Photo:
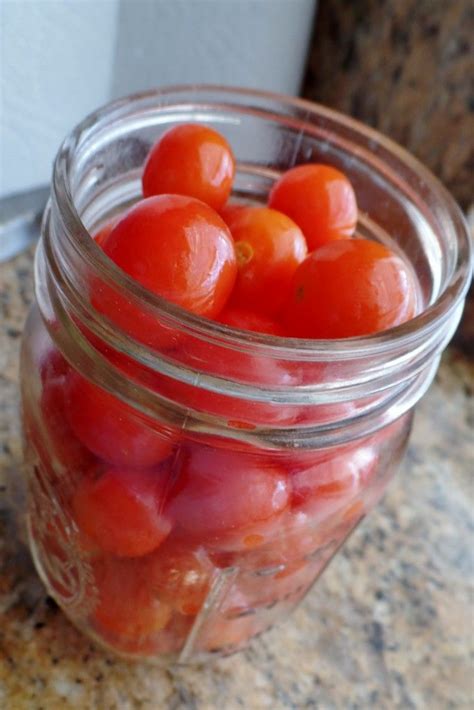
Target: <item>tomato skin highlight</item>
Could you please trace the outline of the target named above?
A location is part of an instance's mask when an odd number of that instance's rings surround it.
[[[250,455],[224,450],[219,450],[195,445],[186,452],[175,487],[170,491],[168,513],[188,539],[218,542],[227,539],[242,538],[245,546],[245,538],[252,534],[254,526],[269,520],[283,511],[289,503],[290,489],[285,471],[269,461],[257,460]]]
[[[220,210],[228,199],[232,186],[235,169],[235,160],[231,149],[225,138],[216,131],[206,126],[195,124],[184,124],[168,129],[152,148],[146,161],[142,178],[143,193],[145,197],[167,193],[179,194],[197,198],[216,210]]]
[[[332,242],[313,252],[298,268],[294,276],[290,296],[282,312],[282,321],[291,336],[302,338],[324,339],[345,338],[368,335],[394,327],[412,318],[416,314],[417,300],[417,287],[414,277],[405,262],[385,246],[365,239],[354,239]]]
[[[344,174],[331,166],[322,164],[306,164],[290,169],[282,175],[272,188],[268,203],[270,207],[287,215],[300,227],[306,239],[310,251],[329,242],[340,239],[346,239],[352,236],[356,228],[358,212],[355,194],[351,184]]]
[[[229,302],[235,307],[246,308],[265,315],[274,316],[279,312],[288,294],[294,272],[307,255],[307,247],[305,239],[300,229],[289,217],[273,209],[262,207],[233,208],[233,212],[227,219],[235,244],[238,268],[237,279]]]
[[[72,506],[75,520],[80,530],[99,546],[101,550],[122,557],[139,557],[155,550],[170,533],[172,525],[170,521],[161,511],[164,501],[165,482],[159,473],[122,469],[107,469],[95,480],[86,479],[78,486],[73,499]]]

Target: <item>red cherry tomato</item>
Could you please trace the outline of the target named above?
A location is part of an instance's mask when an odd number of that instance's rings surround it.
[[[284,330],[281,324],[272,318],[255,312],[250,310],[228,306],[220,314],[217,320],[222,323],[236,329],[253,331],[259,333],[277,336],[284,336]]]
[[[327,519],[336,511],[348,506],[362,492],[373,473],[377,462],[377,456],[371,448],[359,448],[350,453],[337,455],[330,459],[293,473],[290,478],[292,487],[292,507],[310,514],[313,521]]]
[[[351,184],[345,175],[331,166],[320,164],[309,164],[295,167],[284,173],[274,185],[269,198],[269,206],[286,214],[299,226],[305,235],[310,251],[333,240],[350,238],[355,230],[358,213],[355,195]]]
[[[407,321],[416,314],[417,288],[413,275],[404,261],[385,246],[363,239],[353,239],[330,243],[312,253],[298,268],[294,277],[290,297],[283,311],[283,322],[292,336],[307,338],[344,338],[367,335],[388,329]]]
[[[80,530],[90,538],[104,551],[123,557],[137,557],[148,554],[157,548],[171,531],[171,522],[161,511],[164,501],[165,478],[164,474],[126,469],[108,469],[96,480],[84,480],[78,487],[74,496],[72,506],[75,520]]]
[[[143,578],[154,594],[180,614],[192,616],[196,615],[202,607],[210,589],[212,574],[215,569],[202,549],[197,549],[187,544],[168,538],[155,552],[141,560]]]
[[[307,255],[307,247],[305,239],[301,231],[294,222],[281,212],[263,207],[249,207],[236,211],[228,222],[235,244],[238,268],[237,278],[231,297],[231,304],[238,307],[250,309],[256,312],[272,316],[279,312],[288,295],[293,275],[297,267]]]
[[[225,203],[230,193],[235,169],[235,160],[231,149],[224,137],[214,130],[206,126],[194,124],[184,124],[169,129],[152,148],[145,165],[142,180],[144,197],[168,193],[185,195],[199,199],[218,211]]]
[[[137,203],[120,221],[108,236],[103,245],[104,252],[123,270],[151,291],[188,310],[209,317],[214,317],[221,311],[233,287],[237,270],[234,245],[229,230],[221,218],[206,205],[192,198],[175,195],[160,195]],[[97,301],[100,307],[100,296]]]
[[[164,428],[161,432],[150,428],[136,417],[133,409],[113,395],[90,382],[72,369],[67,379],[67,420],[78,439],[91,451],[104,460],[114,465],[135,468],[146,468],[157,464],[171,454],[177,435]]]
[[[136,565],[130,560],[122,560],[110,557],[100,558],[94,562],[94,579],[98,594],[97,604],[92,616],[92,621],[100,630],[112,635],[116,640],[139,643],[145,638],[162,630],[167,624],[171,617],[171,609],[160,600],[152,596],[148,588],[143,585],[143,580],[137,573]]]
[[[241,538],[245,547],[247,537],[252,535],[255,524],[268,521],[287,507],[289,499],[289,488],[285,472],[276,465],[246,454],[197,446],[193,446],[184,457],[179,475],[171,492],[168,506],[169,514],[185,533],[186,537],[194,540],[221,541],[228,538]]]

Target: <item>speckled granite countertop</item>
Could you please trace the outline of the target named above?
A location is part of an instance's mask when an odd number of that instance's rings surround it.
[[[406,147],[438,176],[466,210],[472,203],[472,136],[474,129],[474,107],[471,77],[474,71],[474,54],[472,50],[472,38],[474,31],[474,8],[472,0],[358,0],[352,3],[345,0],[325,0],[319,3],[304,90],[306,97],[347,113],[376,128]]]
[[[44,592],[29,563],[28,555],[11,534],[7,502],[10,490],[7,484],[19,476],[21,458],[18,419],[17,357],[20,334],[32,290],[31,254],[0,267],[0,708],[7,710],[61,710],[71,708],[90,710],[191,710],[285,708],[353,709],[388,708],[443,710],[471,708],[473,700],[472,659],[474,640],[472,595],[473,579],[473,489],[472,484],[474,407],[474,366],[457,351],[448,351],[432,389],[420,405],[410,447],[403,468],[376,512],[363,524],[290,620],[258,640],[245,652],[201,669],[162,670],[118,660],[95,648],[71,626]]]

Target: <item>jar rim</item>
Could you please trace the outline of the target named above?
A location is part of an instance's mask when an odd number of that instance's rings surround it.
[[[456,263],[435,300],[413,319],[393,328],[366,336],[328,340],[289,338],[256,333],[251,334],[251,347],[259,347],[278,358],[310,360],[334,358],[338,360],[357,359],[373,354],[402,351],[427,338],[456,311],[469,286],[472,264],[472,251],[467,224],[456,202],[436,177],[405,149],[379,132],[344,114],[307,100],[259,90],[206,84],[170,86],[133,94],[109,103],[91,114],[78,124],[64,141],[55,160],[53,174],[53,190],[56,200],[60,200],[62,215],[71,237],[76,240],[89,266],[97,270],[104,280],[125,290],[175,327],[190,331],[198,337],[224,339],[228,346],[248,350],[249,332],[230,327],[189,312],[146,289],[112,263],[96,244],[83,224],[74,203],[70,188],[70,173],[75,149],[94,126],[129,104],[191,94],[194,100],[214,92],[222,103],[226,97],[274,102],[287,109],[304,109],[307,121],[313,116],[324,117],[383,148],[416,173],[436,198],[442,211],[443,229],[453,237],[457,246]],[[285,114],[281,113],[280,118],[285,120]]]

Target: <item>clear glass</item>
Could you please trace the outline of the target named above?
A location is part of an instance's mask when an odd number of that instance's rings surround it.
[[[36,257],[36,301],[25,329],[22,354],[22,394],[27,466],[29,538],[35,564],[47,588],[73,622],[101,644],[123,655],[163,662],[200,660],[233,652],[282,618],[299,602],[351,532],[380,498],[405,448],[414,406],[432,381],[441,354],[459,322],[470,277],[471,259],[467,229],[457,206],[434,177],[404,151],[375,132],[339,114],[310,103],[264,93],[204,86],[174,88],[127,97],[89,116],[65,141],[55,161],[51,196]],[[193,315],[147,292],[108,260],[91,237],[140,197],[140,173],[150,145],[170,126],[189,121],[204,122],[220,130],[232,144],[239,164],[234,199],[263,203],[275,178],[288,167],[310,161],[327,162],[343,170],[354,184],[360,208],[359,233],[400,251],[417,275],[421,313],[407,324],[370,337],[328,341],[293,340],[238,331]]]

